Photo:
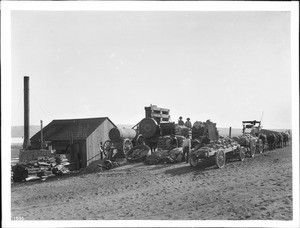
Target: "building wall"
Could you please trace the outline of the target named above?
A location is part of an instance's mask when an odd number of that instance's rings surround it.
[[[70,147],[71,154],[71,158],[72,170],[77,170],[86,167],[87,162],[87,157],[86,144],[85,140],[81,140],[79,141],[74,141],[72,145]]]
[[[103,145],[106,140],[109,140],[108,134],[109,134],[110,129],[114,128],[114,126],[110,121],[106,119],[87,139],[86,141],[87,153],[87,165],[88,165],[93,161],[100,159],[100,154],[99,156],[100,150],[100,143],[101,141]]]

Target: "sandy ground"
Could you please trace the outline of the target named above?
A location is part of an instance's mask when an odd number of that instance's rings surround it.
[[[40,182],[12,184],[12,197],[11,201],[12,211],[12,217],[21,217],[27,220],[104,220],[108,219],[119,220],[157,220],[161,219],[184,220],[292,220],[292,159],[291,146],[259,154],[253,158],[246,158],[244,162],[236,161],[228,161],[224,169],[218,169],[214,166],[200,166],[194,168],[185,163],[146,166],[142,163],[124,165],[103,173],[99,172]]]

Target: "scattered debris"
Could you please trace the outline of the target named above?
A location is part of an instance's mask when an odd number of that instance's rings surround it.
[[[127,152],[127,156],[126,158],[128,162],[138,162],[143,161],[147,158],[146,157],[150,155],[151,153],[150,147],[149,147],[146,145],[139,145],[134,147]]]
[[[41,156],[36,159],[37,160],[32,160],[28,161],[26,160],[21,163],[17,163],[16,165],[12,166],[12,178],[13,182],[32,181],[41,179],[44,180],[49,177],[51,177],[57,175],[62,175],[67,174],[70,172],[68,166],[69,168],[70,163],[67,158],[65,154],[56,154],[54,158],[54,156],[48,157],[50,156]]]

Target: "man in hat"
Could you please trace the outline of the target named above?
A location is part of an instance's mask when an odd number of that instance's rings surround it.
[[[188,117],[185,123],[185,126],[189,128],[192,128],[192,125],[190,121],[190,117],[189,119]]]
[[[184,138],[182,146],[183,150],[183,156],[182,161],[185,161],[187,164],[189,160],[189,153],[191,149],[191,141],[189,135],[190,134],[186,134],[185,139]]]
[[[183,121],[181,116],[180,116],[178,121],[178,125],[184,125],[184,121]]]

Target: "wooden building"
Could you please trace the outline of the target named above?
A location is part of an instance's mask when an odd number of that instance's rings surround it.
[[[55,150],[55,153],[60,154],[66,154],[72,165],[73,163],[72,169],[79,169],[85,167],[95,160],[99,160],[100,146],[100,142],[104,143],[108,139],[109,130],[117,126],[107,117],[103,117],[99,118],[71,119],[54,120],[42,129],[43,138],[40,131],[30,138],[31,145],[31,149],[40,149],[42,144],[41,141],[41,137],[46,143],[46,145],[49,150]]]

